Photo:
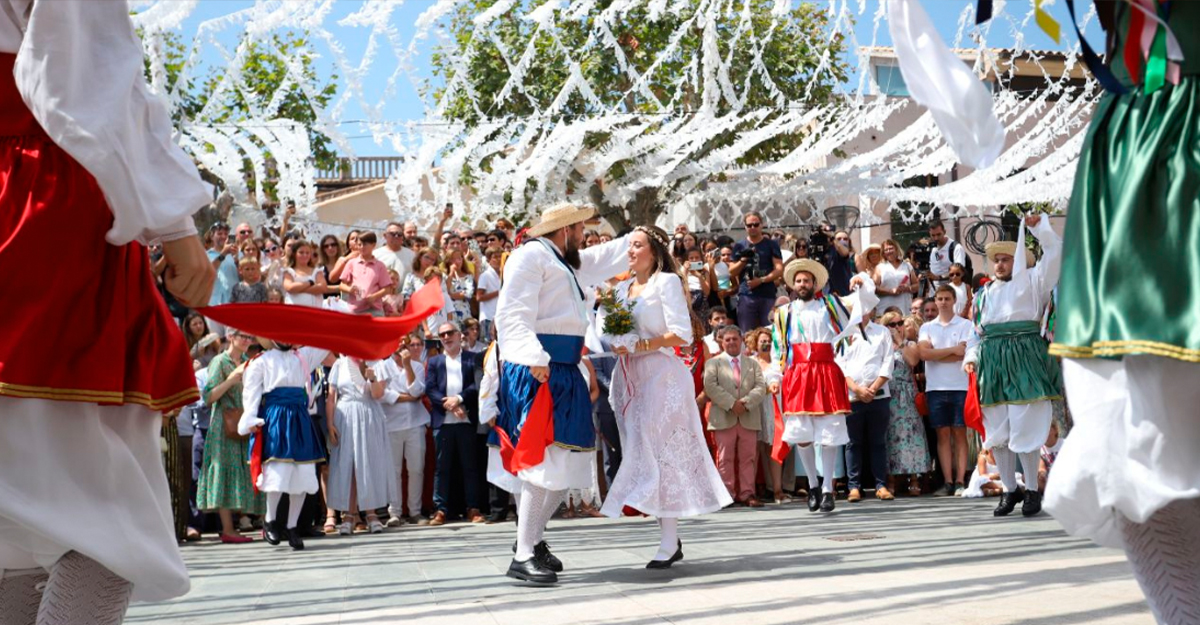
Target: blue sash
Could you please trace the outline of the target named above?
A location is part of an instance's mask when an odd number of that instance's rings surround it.
[[[560,447],[578,451],[591,451],[595,449],[595,432],[592,417],[592,408],[587,381],[579,370],[584,340],[583,336],[538,334],[539,342],[551,358],[549,381],[553,403],[555,444]],[[505,430],[514,446],[518,443],[525,418],[541,385],[531,374],[528,366],[501,361],[497,426]],[[489,433],[488,445],[499,446],[499,436],[494,432]]]
[[[279,387],[263,395],[258,417],[266,421],[256,436],[264,436],[262,459],[264,465],[272,461],[303,463],[317,463],[326,461],[326,453],[316,426],[307,409],[307,393],[303,387]],[[253,449],[253,439],[249,448]]]

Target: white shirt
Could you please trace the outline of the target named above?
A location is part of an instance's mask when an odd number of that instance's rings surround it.
[[[535,335],[541,333],[586,336],[589,321],[584,298],[578,290],[588,289],[627,269],[628,236],[581,250],[581,269],[575,271],[573,280],[571,270],[555,256],[556,248],[546,239],[536,239],[522,245],[512,252],[506,264],[495,319],[501,351],[505,361],[527,366],[548,366],[550,359]]]
[[[714,355],[722,352],[722,348],[716,338],[714,333],[710,333],[702,337],[704,344],[708,347],[710,354]]]
[[[284,290],[284,303],[291,305],[299,305],[317,308],[321,308],[323,304],[323,298],[319,295],[311,293],[296,293],[294,294]],[[294,282],[299,282],[306,283],[310,285],[315,284],[315,272],[306,276],[298,272],[293,268],[285,268],[284,273],[290,276]]]
[[[495,356],[495,343],[493,343],[485,353],[483,359],[483,374],[479,389],[479,420],[481,424],[487,424],[493,422],[499,413],[498,405],[499,371]]]
[[[476,291],[486,291],[489,293],[495,293],[499,291],[501,287],[501,282],[499,274],[489,265],[484,268],[478,279],[478,283]],[[479,317],[481,321],[490,320],[495,318],[498,305],[498,298],[493,298],[489,300],[479,302]]]
[[[374,258],[380,261],[389,269],[397,272],[398,276],[397,284],[404,285],[406,276],[410,274],[415,255],[413,250],[403,247],[398,252],[393,252],[386,244],[375,249],[373,253]]]
[[[906,261],[901,262],[899,267],[894,266],[889,262],[885,261],[877,265],[880,279],[880,287],[893,291],[902,285],[911,286],[911,274],[913,270],[912,266]],[[898,306],[903,313],[909,311],[913,297],[912,293],[903,293],[895,295],[880,295],[877,310],[880,314],[891,306]]]
[[[1026,268],[1023,252],[1015,258],[1012,278],[1008,281],[994,280],[988,283],[976,298],[976,305],[980,307],[980,327],[972,336],[964,362],[975,362],[981,335],[990,324],[1018,321],[1041,321],[1061,273],[1062,240],[1054,231],[1047,218],[1043,218],[1033,230],[1042,246],[1043,258],[1034,268]]]
[[[919,332],[919,342],[927,341],[936,349],[950,348],[969,341],[974,334],[974,325],[962,317],[954,316],[949,323],[944,323],[938,318],[922,325]],[[955,360],[943,362],[926,361],[926,391],[966,391],[968,386],[968,377],[960,361]]]
[[[115,219],[105,239],[115,246],[134,241],[175,240],[196,234],[191,215],[212,200],[211,187],[202,181],[191,158],[174,141],[172,124],[164,102],[145,85],[143,47],[133,28],[126,1],[65,2],[41,0],[0,0],[0,52],[16,54],[14,81],[30,111],[52,140],[83,166],[95,178]]]
[[[947,276],[950,268],[953,263],[965,264],[966,260],[966,251],[964,247],[947,238],[947,242],[942,246],[933,248],[930,258],[930,271],[936,275],[941,276]],[[950,254],[949,249],[953,243],[955,247],[953,255]]]
[[[856,333],[850,335],[849,344],[834,358],[845,376],[853,380],[861,386],[868,387],[881,377],[891,379],[894,362],[894,348],[890,331],[883,326],[870,322],[862,329],[864,334]],[[879,388],[875,399],[890,398],[890,381]],[[857,396],[849,391],[850,401],[858,401]]]
[[[463,377],[461,356],[463,356],[461,350],[457,356],[451,356],[446,353],[444,359],[446,370],[446,389],[445,394],[446,398],[455,397],[462,401],[461,395],[463,387]],[[445,423],[465,423],[470,421],[466,416],[458,417],[453,412],[447,411],[445,414]]]
[[[387,431],[392,432],[430,425],[431,417],[421,401],[397,402],[401,393],[419,399],[425,392],[425,368],[415,357],[410,364],[416,378],[410,383],[403,367],[390,357],[378,363],[374,368],[378,379],[388,381],[381,401],[387,421]]]
[[[301,347],[288,351],[273,349],[267,350],[251,361],[244,371],[243,380],[243,403],[244,411],[238,425],[238,432],[243,435],[248,435],[253,427],[260,425],[266,422],[258,417],[259,406],[263,395],[277,388],[296,387],[305,389],[310,374],[330,354],[328,350],[309,347]]]
[[[860,301],[868,301],[872,307],[875,301],[875,284],[864,274],[860,274],[864,278],[862,287],[850,295],[841,299],[847,310],[838,310],[838,321],[843,330],[839,333],[833,325],[828,308],[824,300],[818,297],[806,302],[796,299],[790,303],[790,326],[787,339],[790,345],[806,343],[834,343],[844,336],[852,332],[856,333],[862,318]],[[778,363],[784,355],[784,349],[790,359],[790,346],[785,346],[772,317],[772,359]]]

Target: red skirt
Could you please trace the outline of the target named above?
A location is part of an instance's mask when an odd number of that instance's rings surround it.
[[[826,343],[792,344],[792,363],[783,376],[782,384],[783,416],[818,416],[850,413],[851,409],[844,374],[834,360],[833,345]]]
[[[104,238],[114,219],[94,178],[77,162],[49,139],[22,101],[13,77],[14,55],[0,53],[0,275],[4,275],[4,304],[0,309],[0,395],[113,405],[138,404],[166,412],[199,399],[186,341],[170,315],[152,278],[147,250],[141,244],[109,245]]]

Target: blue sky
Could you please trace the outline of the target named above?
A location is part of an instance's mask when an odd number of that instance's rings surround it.
[[[360,27],[344,27],[337,24],[340,19],[357,11],[363,3],[356,0],[339,0],[324,21],[325,26],[344,48],[348,59],[355,64],[366,51],[369,29]],[[1067,50],[1077,42],[1070,24],[1064,0],[1058,0],[1045,9],[1062,24],[1062,44],[1057,44],[1031,22],[1023,29],[1026,47],[1049,50]],[[383,104],[383,116],[390,121],[400,122],[423,119],[423,106],[411,82],[403,79],[394,95]],[[182,26],[182,33],[188,37],[194,36],[200,24],[251,7],[254,3],[248,0],[202,0]],[[945,40],[952,45],[962,10],[977,0],[921,0]],[[405,46],[413,39],[416,18],[433,4],[433,0],[403,0],[392,15],[391,20]],[[387,49],[382,49],[364,79],[371,104],[382,97],[383,87],[397,62]],[[353,123],[345,123],[341,127],[360,156],[395,154],[390,145],[375,145],[366,130]],[[989,45],[1008,48],[1014,44],[1014,31],[1020,27],[1009,20],[997,20],[987,37]],[[880,0],[866,0],[867,11],[858,18],[855,30],[859,45],[868,45],[872,42],[873,14]],[[428,53],[436,39],[435,34],[419,48],[424,54],[412,60],[417,72],[423,75],[428,72]],[[1030,10],[1031,0],[1008,0],[1005,14],[1021,18]],[[357,103],[350,102],[341,116],[342,120],[360,120],[366,117]],[[1093,18],[1086,33],[1095,48],[1103,44],[1102,34]],[[891,45],[885,22],[876,35],[876,45]],[[221,59],[215,50],[205,48],[201,54],[207,64]],[[239,29],[228,29],[220,39],[231,47]],[[1087,0],[1076,0],[1077,10],[1084,12],[1091,3]],[[317,44],[314,49],[325,55],[324,44]],[[857,88],[856,77],[846,88]],[[818,5],[829,6],[828,0],[822,0]],[[858,0],[851,0],[851,7],[857,7]],[[971,46],[971,41],[967,38],[962,45]],[[332,67],[331,59],[325,66]]]

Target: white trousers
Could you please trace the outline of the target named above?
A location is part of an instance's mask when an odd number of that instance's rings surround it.
[[[983,408],[983,419],[987,438],[983,445],[985,449],[1004,446],[1019,454],[1040,450],[1045,443],[1052,423],[1053,410],[1051,401],[1039,401],[1028,404],[1005,404]]]
[[[829,446],[836,446],[848,444],[849,440],[845,414],[819,416],[785,416],[782,439],[785,443],[806,445],[813,443]]]
[[[426,449],[426,426],[419,426],[387,433],[389,437],[395,474],[397,500],[389,504],[389,515],[397,517],[402,517],[402,508],[406,506],[411,516],[419,515],[421,511]],[[409,481],[407,489],[403,489],[402,470],[407,467]]]

